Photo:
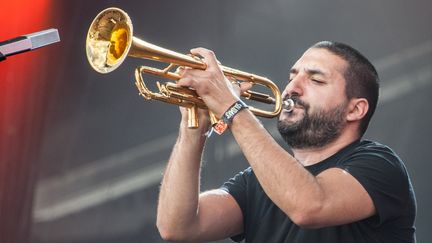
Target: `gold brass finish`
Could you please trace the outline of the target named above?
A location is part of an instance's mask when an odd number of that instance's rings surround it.
[[[189,119],[189,127],[193,128],[198,126],[197,111],[198,108],[207,109],[206,105],[193,89],[177,86],[175,82],[157,83],[159,92],[153,92],[146,87],[142,74],[149,74],[177,81],[181,77],[171,70],[179,66],[184,66],[192,68],[206,70],[206,65],[203,61],[196,57],[179,53],[160,47],[137,38],[133,36],[133,28],[131,20],[126,12],[118,8],[109,8],[100,12],[93,21],[88,31],[86,43],[86,51],[88,60],[93,68],[100,73],[107,73],[112,71],[118,67],[124,60],[126,56],[130,56],[162,62],[170,64],[163,70],[145,66],[136,67],[135,74],[136,84],[140,95],[149,100],[153,99],[185,107],[188,109]],[[240,95],[245,98],[268,104],[274,104],[274,110],[268,111],[249,106],[250,110],[257,116],[271,118],[276,116],[281,112],[282,106],[282,101],[280,92],[277,86],[271,81],[264,77],[223,66],[221,66],[223,73],[229,77],[242,82],[248,82],[254,85],[260,85],[269,88],[273,94],[274,98],[266,94],[260,93],[250,90],[245,91]],[[211,114],[212,122],[216,122],[215,116]]]

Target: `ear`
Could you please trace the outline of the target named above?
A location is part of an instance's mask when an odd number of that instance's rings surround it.
[[[369,108],[369,105],[367,99],[363,98],[355,98],[351,99],[348,106],[348,110],[347,117],[346,116],[347,121],[357,121],[362,119],[366,114]]]

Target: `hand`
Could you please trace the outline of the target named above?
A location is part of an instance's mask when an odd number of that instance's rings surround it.
[[[237,96],[241,96],[242,93],[252,88],[253,84],[249,82],[240,82],[235,79],[228,76],[226,77],[230,80],[237,95]]]
[[[198,127],[196,128],[189,128],[188,126],[188,122],[189,116],[187,108],[183,107],[180,106],[180,109],[182,117],[180,128],[184,135],[185,134],[189,134],[195,136],[201,137],[208,131],[210,127],[210,123],[209,112],[208,110],[198,109],[197,113],[198,119]]]
[[[200,55],[208,67],[204,70],[185,68],[182,72],[182,78],[178,81],[177,85],[193,88],[206,104],[210,111],[212,111],[217,117],[221,117],[226,110],[235,102],[239,99],[239,90],[231,82],[223,73],[221,68],[213,52],[204,48],[196,48],[191,50],[192,55]]]
[[[209,111],[207,110],[200,109],[198,108],[196,112],[198,121],[198,127],[196,128],[189,128],[189,115],[188,113],[191,108],[187,108],[182,106],[179,106],[182,117],[181,123],[180,125],[181,131],[184,131],[188,133],[200,135],[206,133],[210,127],[210,122]],[[190,67],[180,66],[178,66],[175,72],[177,74],[181,77],[184,73],[186,68],[187,69],[191,69]]]

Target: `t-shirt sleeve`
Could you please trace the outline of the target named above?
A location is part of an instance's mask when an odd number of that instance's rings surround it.
[[[240,172],[233,177],[231,178],[222,185],[220,189],[221,189],[227,192],[234,197],[234,198],[238,204],[241,209],[243,217],[243,222],[245,222],[246,211],[247,201],[247,179],[251,172],[251,168],[249,166],[249,168],[241,172]],[[231,237],[232,241],[239,242],[244,239],[244,233]]]
[[[386,221],[397,217],[405,206],[407,202],[407,197],[406,193],[409,186],[409,182],[407,174],[402,162],[389,148],[382,147],[377,148],[361,149],[357,151],[344,161],[339,164],[338,167],[345,170],[358,180],[368,193],[374,203],[377,213],[379,219],[375,222],[377,227]]]

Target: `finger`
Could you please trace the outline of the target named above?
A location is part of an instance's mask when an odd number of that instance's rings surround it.
[[[253,84],[254,83],[246,82],[241,82],[240,85],[240,89],[242,93],[252,88]]]
[[[232,87],[235,92],[235,93],[237,96],[241,94],[241,91],[242,93],[240,86],[241,88],[241,83],[239,81],[235,80],[234,81],[231,79],[229,79],[231,82]]]
[[[203,61],[207,64],[207,69],[210,68],[218,67],[219,65],[215,55],[213,51],[210,50],[205,48],[199,47],[200,48],[195,48],[190,50],[193,55],[199,55],[203,57]]]
[[[185,68],[184,66],[178,66],[175,72],[175,73],[180,75],[181,76],[184,74]]]
[[[228,75],[226,75],[227,79],[231,81],[233,83],[235,83],[240,84],[240,83],[235,77]]]
[[[195,83],[194,80],[194,79],[187,77],[183,77],[177,81],[177,85],[185,87],[190,87],[194,88]]]
[[[179,106],[179,109],[182,115],[188,114],[187,113],[187,111],[185,107],[181,106]]]
[[[184,69],[182,74],[182,78],[189,78],[195,80],[201,80],[206,79],[208,75],[206,72],[206,71],[198,69],[186,68],[188,69]]]

